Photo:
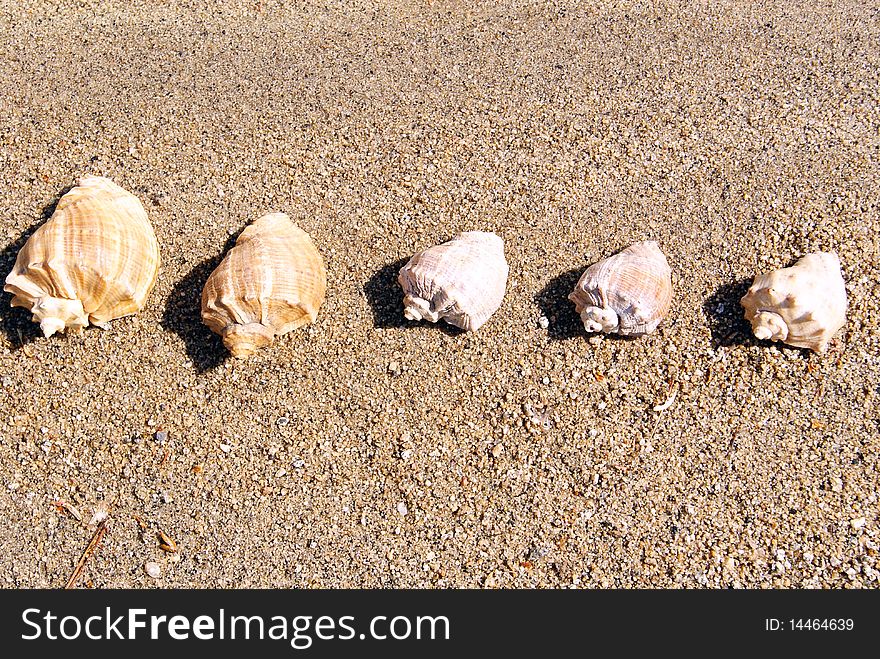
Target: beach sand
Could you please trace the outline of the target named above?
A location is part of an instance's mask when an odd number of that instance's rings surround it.
[[[25,311],[0,302],[0,586],[63,587],[92,534],[95,507],[109,510],[109,529],[77,582],[88,587],[877,587],[880,396],[880,166],[880,12],[876,3],[704,2],[683,3],[405,2],[315,2],[285,8],[273,2],[16,2],[0,3],[0,276],[64,191],[82,174],[106,175],[142,199],[160,242],[163,260],[157,285],[142,313],[81,334],[43,339]],[[285,336],[250,360],[233,362],[198,317],[202,283],[246,223],[269,211],[285,211],[315,239],[328,267],[328,298],[315,324]],[[403,319],[397,270],[414,252],[472,228],[502,235],[511,272],[503,306],[473,334]],[[738,303],[752,278],[818,249],[838,252],[849,295],[848,322],[825,355],[753,339]],[[640,240],[658,240],[673,269],[673,310],[655,334],[633,340],[587,336],[566,296],[586,266]],[[162,530],[180,551],[164,553],[155,535]],[[146,575],[147,562],[159,563],[159,577]],[[668,410],[652,410],[676,393]]]

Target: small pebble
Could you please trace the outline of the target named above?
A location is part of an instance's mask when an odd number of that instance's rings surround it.
[[[535,546],[530,552],[528,556],[528,560],[535,562],[542,559],[550,553],[550,549],[546,547],[539,546]]]
[[[859,517],[851,520],[851,525],[854,529],[858,529],[863,528],[866,524],[866,517]]]
[[[304,460],[303,460],[299,458],[295,458],[292,462],[292,466],[297,469],[304,467],[305,464]]]
[[[276,424],[281,427],[283,427],[289,424],[289,418],[285,416],[282,416],[276,420]]]
[[[228,453],[232,450],[232,446],[227,444],[222,444],[222,442],[219,446],[220,450],[224,452],[224,453]]]
[[[163,431],[158,431],[154,434],[155,440],[161,443],[167,441],[169,435],[168,431],[162,430]]]
[[[545,316],[541,316],[538,320],[538,324],[541,329],[548,329],[549,327],[549,319]]]
[[[152,562],[147,562],[144,566],[144,570],[147,575],[153,578],[159,578],[161,575],[161,567],[158,563],[150,561]]]
[[[405,516],[408,514],[408,509],[405,503],[406,502],[399,502],[396,507],[397,511],[400,515]]]

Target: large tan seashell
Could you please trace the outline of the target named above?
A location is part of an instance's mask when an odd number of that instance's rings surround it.
[[[79,330],[91,324],[107,328],[111,320],[136,313],[141,310],[156,281],[160,260],[158,243],[143,206],[136,197],[106,178],[89,176],[79,179],[76,186],[60,198],[52,217],[29,238],[18,254],[14,268],[6,279],[4,290],[13,294],[12,305],[28,308],[46,336],[69,329]]]
[[[258,349],[272,344],[275,338],[315,320],[326,295],[326,272],[323,260],[307,232],[297,227],[285,213],[271,213],[257,219],[242,232],[234,245],[208,279],[203,289],[201,314],[204,322],[210,329],[221,336],[224,344],[235,357],[247,357]]]
[[[758,339],[780,340],[789,345],[811,349],[816,352],[824,352],[832,336],[844,325],[847,305],[847,298],[839,260],[836,254],[829,252],[818,252],[805,255],[792,266],[757,276],[746,295],[741,300],[746,319],[750,321],[755,335]]]
[[[436,322],[440,319],[465,330],[474,331],[484,324],[499,307],[503,300],[509,268],[504,257],[503,240],[492,232],[471,231],[462,233],[445,243],[427,249],[413,256],[400,271],[398,280],[404,292],[404,315],[411,320],[425,320]]]
[[[653,332],[670,310],[672,295],[671,270],[664,255],[655,240],[636,243],[620,252],[589,267],[582,275],[569,299],[573,301],[587,331],[594,332],[617,333],[623,335],[641,335]]]

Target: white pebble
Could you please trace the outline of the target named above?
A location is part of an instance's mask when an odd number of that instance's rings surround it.
[[[153,578],[159,578],[161,575],[161,567],[158,563],[150,561],[152,562],[147,562],[144,566],[144,570],[147,575]]]
[[[396,508],[398,513],[403,516],[406,516],[408,513],[408,509],[405,503],[406,502],[400,502],[398,503]]]
[[[858,529],[863,528],[866,524],[866,517],[859,517],[851,520],[851,524],[854,529]]]
[[[538,320],[538,324],[541,329],[548,329],[549,327],[549,319],[545,316],[541,316]]]
[[[227,444],[222,444],[222,442],[219,446],[219,447],[224,453],[228,453],[232,450],[232,446]]]

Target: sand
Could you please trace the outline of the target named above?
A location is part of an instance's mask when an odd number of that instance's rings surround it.
[[[0,586],[57,587],[65,584],[95,528],[88,523],[97,506],[110,511],[110,529],[85,566],[79,587],[877,587],[880,321],[880,169],[880,16],[874,3],[706,2],[681,3],[405,2],[317,2],[288,7],[272,2],[2,2],[0,21],[0,274],[8,273],[18,249],[79,175],[107,175],[144,201],[164,257],[157,286],[142,313],[75,336],[41,337],[25,311],[0,305]],[[328,297],[316,323],[286,336],[251,360],[233,362],[198,317],[200,289],[230,240],[251,220],[268,211],[284,211],[312,235],[328,264]],[[511,272],[504,304],[486,325],[472,335],[403,319],[395,271],[416,251],[472,228],[502,235]],[[847,323],[826,355],[754,340],[737,304],[751,278],[816,249],[839,253],[850,299]],[[637,241],[658,240],[672,265],[675,295],[671,314],[655,334],[635,340],[586,336],[566,296],[584,267]],[[172,555],[159,548],[160,529],[179,545]],[[653,411],[676,391],[668,410]]]

